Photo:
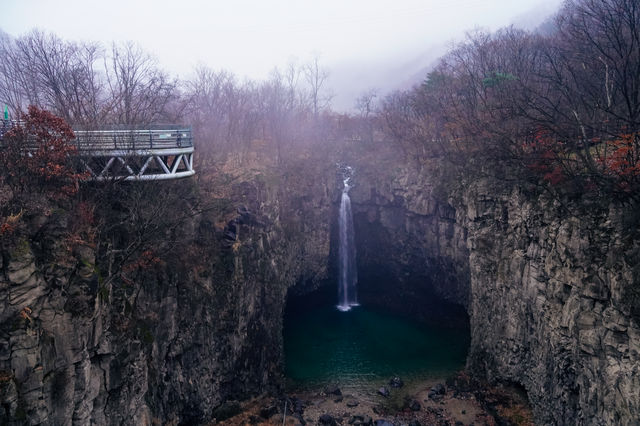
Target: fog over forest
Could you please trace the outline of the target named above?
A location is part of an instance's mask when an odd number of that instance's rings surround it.
[[[15,38],[35,28],[52,33],[67,41],[93,41],[108,45],[113,42],[132,41],[156,58],[161,68],[182,79],[190,78],[197,66],[204,65],[216,70],[227,70],[240,79],[265,80],[274,68],[285,68],[291,63],[304,63],[317,56],[329,75],[326,88],[332,97],[331,107],[338,112],[353,111],[357,97],[373,88],[380,96],[394,89],[406,89],[423,80],[427,72],[454,42],[463,40],[465,32],[480,28],[492,30],[509,25],[531,30],[536,27],[559,8],[560,0],[532,0],[513,2],[466,0],[443,2],[406,1],[400,2],[379,1],[327,2],[306,4],[284,0],[265,2],[166,2],[113,2],[94,4],[72,0],[58,2],[9,0],[3,4],[0,16],[0,30]],[[93,15],[99,19],[79,19]]]

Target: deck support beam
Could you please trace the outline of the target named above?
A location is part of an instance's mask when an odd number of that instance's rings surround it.
[[[183,148],[140,150],[132,150],[125,153],[120,150],[85,151],[81,153],[80,160],[83,166],[92,175],[87,179],[100,181],[111,180],[122,180],[126,181],[139,180],[162,180],[182,178],[194,175],[193,162],[194,147]],[[114,163],[119,163],[119,168],[115,168]],[[173,160],[172,165],[169,160]],[[137,167],[138,163],[142,166]]]

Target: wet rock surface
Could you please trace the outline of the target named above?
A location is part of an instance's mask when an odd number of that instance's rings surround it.
[[[438,320],[448,324],[448,317],[422,302],[421,294],[465,306],[469,316],[472,338],[468,366],[474,375],[492,380],[519,383],[528,392],[538,424],[600,424],[633,423],[640,415],[640,329],[636,313],[638,280],[637,267],[640,262],[640,244],[632,206],[600,205],[582,200],[558,200],[489,178],[467,181],[441,177],[447,172],[426,162],[418,169],[401,161],[391,161],[384,170],[369,166],[364,157],[356,166],[360,172],[352,194],[359,260],[365,269],[370,268],[384,279],[364,275],[360,278],[379,291],[392,280],[395,284],[394,294],[401,294],[420,301],[421,309],[387,294],[383,301],[371,296],[370,303],[386,303],[401,312],[437,312]]]
[[[332,424],[339,425],[372,426],[377,424],[392,425],[454,425],[458,423],[466,425],[517,424],[531,424],[532,414],[526,403],[526,398],[516,390],[500,387],[494,387],[475,381],[463,374],[451,379],[451,384],[439,402],[430,401],[426,394],[438,383],[430,382],[410,382],[391,399],[377,395],[372,391],[345,392],[345,401],[336,403],[321,390],[308,390],[288,397],[291,401],[295,398],[304,402],[303,414],[297,415],[289,410],[284,417],[282,398],[279,403],[280,412],[264,423],[272,425],[287,425],[306,424],[319,425]],[[258,400],[245,405],[243,413],[220,423],[230,425],[248,424],[255,411],[266,402]],[[356,407],[349,407],[345,402],[355,398],[361,403]],[[300,422],[302,416],[304,423]]]
[[[393,377],[389,382],[389,386],[390,386],[393,388],[401,388],[404,384],[403,380],[399,377],[395,376],[397,377]]]
[[[381,386],[377,391],[378,394],[384,397],[388,397],[390,396],[390,392],[388,388],[385,386]]]
[[[276,392],[281,385],[282,312],[288,288],[300,280],[311,282],[326,276],[326,261],[329,251],[329,196],[309,200],[302,195],[311,191],[325,195],[324,189],[306,185],[322,185],[322,181],[306,182],[295,180],[285,188],[267,187],[263,180],[246,181],[234,186],[228,198],[240,202],[223,215],[214,209],[194,217],[175,230],[175,237],[188,242],[164,261],[133,275],[129,282],[107,280],[108,261],[95,246],[68,243],[69,214],[61,209],[37,221],[14,247],[0,251],[0,423],[12,425],[33,424],[203,424],[212,419],[236,416],[237,402],[267,391]],[[253,423],[276,417],[278,407],[265,407],[254,414]],[[120,237],[126,246],[137,233],[126,231]]]
[[[285,179],[270,187],[265,180],[237,184],[237,203],[226,216],[200,215],[176,234],[194,240],[192,263],[159,265],[144,272],[132,282],[104,282],[106,260],[95,246],[69,243],[64,237],[70,221],[64,211],[33,219],[24,239],[0,254],[0,414],[12,424],[101,424],[202,423],[234,413],[226,403],[282,388],[282,314],[288,290],[311,291],[326,277],[334,197],[331,177],[314,179]],[[371,293],[362,292],[363,300],[444,324],[469,320],[472,338],[467,368],[474,376],[516,385],[527,392],[538,424],[633,424],[640,416],[640,290],[640,255],[635,206],[589,206],[576,199],[558,200],[488,178],[467,181],[447,176],[446,170],[394,160],[384,164],[376,151],[376,168],[365,158],[355,162],[358,172],[352,196],[361,280],[370,282]],[[351,397],[325,396],[300,412],[294,405],[287,408],[290,424],[317,422],[324,409],[340,424],[355,418],[401,422],[482,424],[482,416],[503,416],[514,410],[498,392],[484,394],[462,379],[440,389],[435,382],[411,395],[421,406],[389,409],[388,403],[408,387],[386,389],[387,398],[372,393],[373,405],[357,395],[358,406],[346,406]],[[285,414],[278,401],[264,412],[256,411],[248,421],[281,421]]]
[[[332,385],[324,388],[324,393],[328,395],[340,396],[343,394],[342,393],[338,386]]]

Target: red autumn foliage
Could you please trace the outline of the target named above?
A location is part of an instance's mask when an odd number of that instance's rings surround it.
[[[0,236],[7,234],[12,234],[15,229],[15,227],[9,223],[6,222],[1,224],[0,227]]]
[[[547,181],[552,185],[558,185],[561,183],[566,181],[566,177],[562,170],[561,166],[555,165],[551,171],[543,175],[543,180]]]
[[[77,153],[77,148],[71,143],[75,137],[71,128],[63,119],[35,106],[30,106],[27,114],[23,114],[20,121],[15,124],[3,137],[0,153],[0,163],[4,179],[10,187],[21,192],[45,192],[53,198],[62,198],[71,196],[77,192],[79,181],[87,176],[86,174],[77,172],[72,160]]]
[[[545,131],[539,130],[535,134],[533,142],[524,144],[524,152],[529,156],[528,169],[541,178],[552,185],[557,185],[562,183],[567,179],[561,166],[561,162],[557,151],[562,148],[562,144],[554,140]]]
[[[618,177],[627,179],[640,176],[640,151],[639,147],[640,141],[640,134],[636,133],[632,134],[622,134],[619,138],[608,142],[607,147],[612,149],[611,154],[603,161],[608,174]]]

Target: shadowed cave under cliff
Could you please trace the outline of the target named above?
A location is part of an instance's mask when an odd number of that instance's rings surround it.
[[[357,387],[363,384],[357,367],[339,365],[350,362],[345,357],[354,356],[353,363],[361,366],[363,376],[369,375],[374,382],[390,375],[401,374],[409,379],[428,376],[441,378],[464,367],[469,345],[469,318],[464,305],[465,300],[456,299],[465,283],[455,282],[461,274],[452,270],[455,266],[435,257],[425,257],[405,241],[406,235],[394,231],[371,217],[362,206],[354,206],[354,223],[358,282],[357,286],[359,306],[348,312],[339,312],[336,307],[338,274],[337,223],[332,223],[332,240],[330,258],[330,278],[317,288],[310,288],[303,282],[289,289],[284,318],[285,371],[291,385],[307,384],[338,383],[346,387]]]

